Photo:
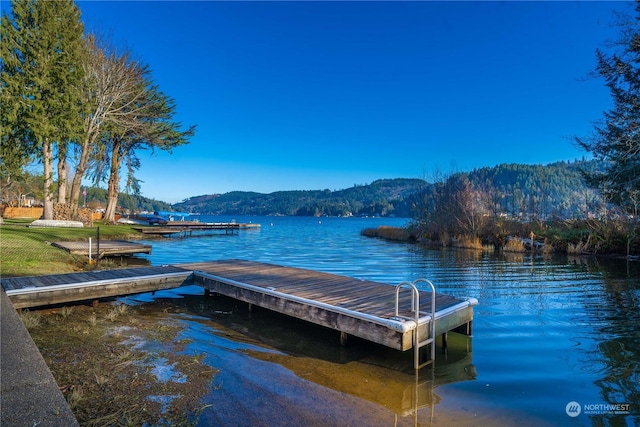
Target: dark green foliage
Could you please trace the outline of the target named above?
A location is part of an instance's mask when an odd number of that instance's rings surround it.
[[[12,18],[5,13],[2,17],[2,40],[0,49],[2,62],[2,96],[3,106],[2,135],[9,133],[19,143],[32,152],[33,145],[41,144],[44,138],[54,142],[62,142],[75,137],[81,132],[82,126],[78,88],[83,77],[82,60],[82,41],[83,29],[78,8],[71,0],[50,1],[27,0],[12,2]]]
[[[52,213],[51,192],[53,159],[56,149],[59,157],[64,159],[67,144],[78,137],[82,130],[82,118],[80,106],[80,88],[83,75],[82,61],[83,57],[83,26],[80,20],[80,11],[72,0],[49,1],[37,0],[12,1],[12,15],[2,14],[0,55],[2,68],[0,83],[2,110],[0,122],[3,162],[3,174],[25,164],[31,155],[37,155],[43,164],[45,181],[43,187],[45,206],[45,218],[50,218]]]
[[[640,33],[640,2],[636,2],[636,17],[630,17],[620,23],[621,33],[613,53],[608,53],[600,50],[596,52],[598,74],[603,78],[612,98],[613,106],[609,111],[604,112],[604,121],[595,126],[594,134],[587,138],[577,140],[582,147],[593,154],[595,158],[607,161],[606,169],[601,172],[584,171],[589,184],[601,191],[606,198],[637,217],[640,204]]]
[[[589,219],[587,220],[555,221],[544,223],[536,223],[527,225],[539,241],[543,240],[553,247],[554,252],[566,252],[572,254],[604,254],[631,255],[640,253],[640,241],[639,236],[640,227],[627,221],[604,221]]]
[[[545,166],[531,165],[503,165],[493,168],[484,168],[467,173],[455,174],[443,181],[427,186],[416,198],[416,212],[412,226],[420,240],[447,245],[455,239],[479,239],[483,245],[493,245],[497,248],[504,247],[509,237],[529,238],[532,232],[537,241],[547,243],[546,250],[580,254],[594,254],[598,253],[630,255],[636,253],[640,244],[637,227],[633,220],[617,214],[597,193],[586,185],[580,170],[600,171],[607,167],[606,163],[595,161],[580,161],[573,164],[561,162]]]

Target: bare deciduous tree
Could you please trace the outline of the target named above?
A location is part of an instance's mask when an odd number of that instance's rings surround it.
[[[129,52],[119,53],[114,48],[94,35],[90,35],[85,38],[87,54],[84,64],[84,70],[85,76],[82,87],[83,91],[84,132],[76,153],[77,164],[71,188],[70,202],[76,212],[81,192],[82,181],[85,176],[91,155],[101,153],[105,149],[96,145],[104,142],[100,135],[104,130],[122,123],[127,114],[136,114],[127,111],[128,106],[137,102],[143,95],[144,89],[140,87],[139,80],[140,71],[135,71],[141,66],[136,62],[131,60]]]

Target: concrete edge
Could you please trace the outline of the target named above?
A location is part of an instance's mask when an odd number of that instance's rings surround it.
[[[78,426],[78,423],[46,363],[4,290],[0,288],[0,425],[5,426],[26,427],[41,426]]]

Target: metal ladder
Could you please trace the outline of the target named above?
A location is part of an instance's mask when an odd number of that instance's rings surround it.
[[[395,297],[395,317],[414,320],[415,326],[413,333],[414,363],[414,368],[417,370],[435,361],[435,315],[436,311],[435,306],[435,287],[428,279],[420,278],[412,282],[406,281],[401,282],[396,286]],[[419,292],[416,283],[427,283],[431,288],[431,330],[430,337],[423,341],[419,341],[419,323],[420,313]],[[399,311],[399,296],[401,288],[409,287],[412,293],[411,304],[411,310],[414,314],[414,319],[404,316],[400,316]],[[431,344],[431,359],[421,364],[420,363],[420,348]]]

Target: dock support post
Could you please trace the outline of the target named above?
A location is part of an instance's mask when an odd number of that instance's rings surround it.
[[[441,337],[442,341],[442,352],[443,354],[447,354],[448,345],[447,338],[447,332],[444,332]]]
[[[206,297],[210,296],[211,293],[209,289],[208,288],[204,288],[204,296],[208,296]]]
[[[472,336],[472,320],[465,324],[461,325],[458,327],[453,329],[452,331],[455,332],[465,335],[470,336]]]
[[[342,347],[346,347],[348,344],[348,335],[346,332],[340,331],[340,344]]]
[[[99,267],[101,255],[100,257],[100,228],[98,225],[97,229],[97,233],[96,252],[96,267]]]

